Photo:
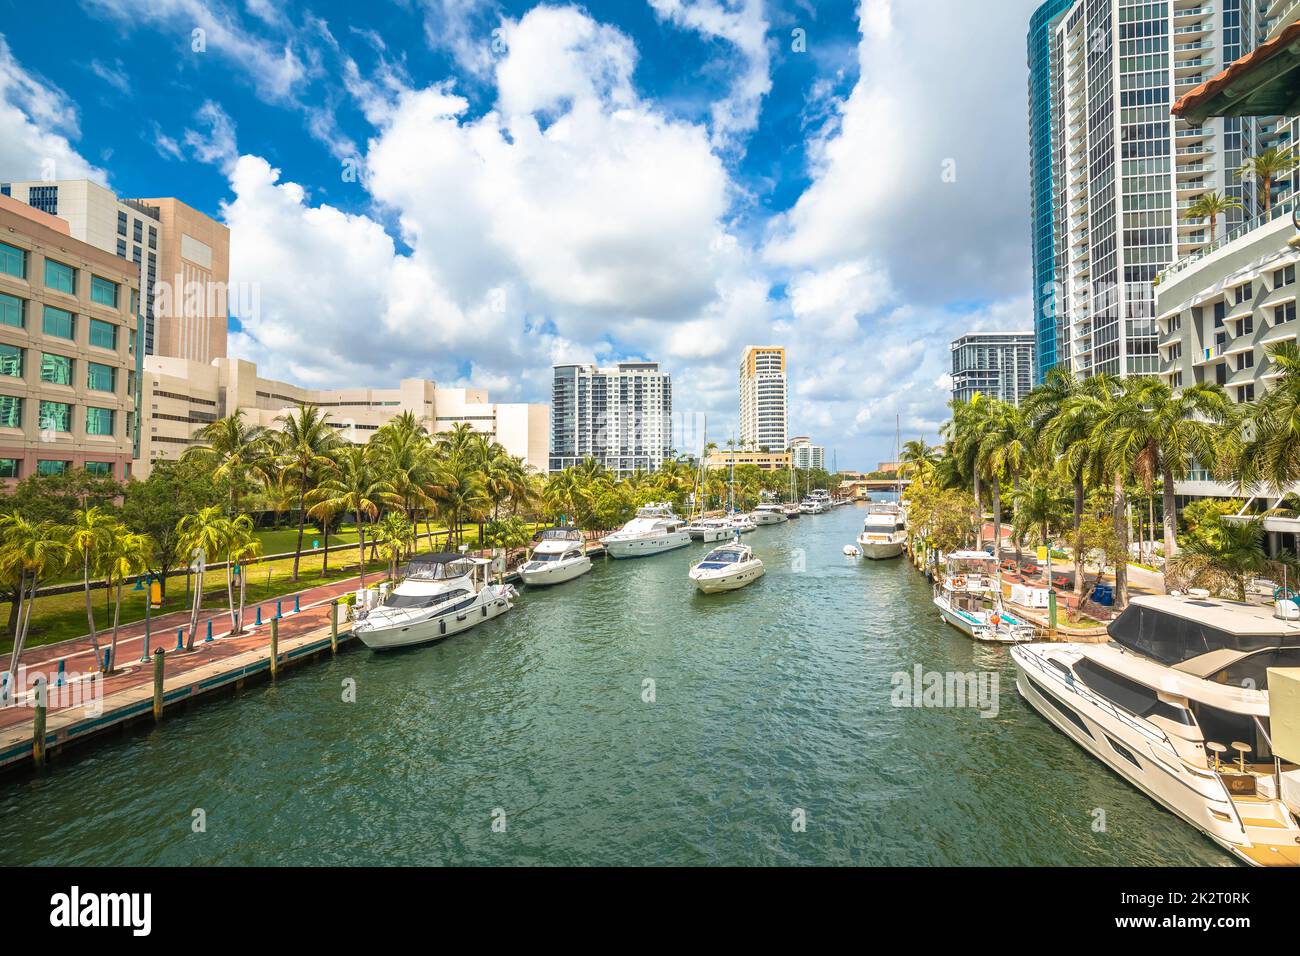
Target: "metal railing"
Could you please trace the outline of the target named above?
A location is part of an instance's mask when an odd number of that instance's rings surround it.
[[[1196,262],[1257,228],[1270,223],[1284,216],[1290,216],[1296,204],[1296,197],[1291,197],[1281,202],[1275,203],[1268,215],[1261,215],[1251,220],[1244,222],[1229,230],[1221,237],[1201,249],[1182,258],[1159,273],[1159,281],[1164,282],[1170,277],[1188,268]]]

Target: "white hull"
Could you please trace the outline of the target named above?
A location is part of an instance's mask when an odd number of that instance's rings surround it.
[[[754,512],[750,517],[755,525],[771,525],[783,523],[788,520],[783,512]]]
[[[529,569],[526,564],[519,572],[523,583],[532,587],[555,585],[573,580],[592,570],[592,564],[589,557],[584,556],[577,559],[561,562],[537,562],[543,566],[535,569]]]
[[[687,530],[692,540],[707,543],[712,543],[729,539],[733,533],[730,528],[714,527],[692,527]]]
[[[866,558],[877,560],[891,559],[899,557],[903,554],[905,547],[905,542],[901,540],[880,542],[866,541],[860,536],[856,544]]]
[[[607,552],[613,558],[632,558],[649,556],[689,545],[692,537],[686,530],[672,532],[668,532],[627,539],[606,538],[601,541]]]
[[[969,615],[952,608],[940,598],[935,598],[934,603],[943,620],[975,640],[991,643],[1004,643],[1009,644],[1022,643],[1033,639],[1033,628],[1014,629],[996,626],[975,620]]]
[[[765,569],[761,561],[754,560],[723,572],[708,571],[697,574],[693,569],[690,575],[696,587],[703,593],[715,593],[740,589],[753,583],[764,575]]]
[[[408,647],[441,640],[467,630],[485,621],[500,616],[511,608],[508,587],[499,590],[494,586],[486,586],[474,604],[459,611],[452,611],[406,625],[399,624],[371,629],[364,620],[354,625],[354,633],[368,648],[380,650]]]
[[[1286,854],[1293,854],[1300,830],[1271,816],[1268,801],[1234,802],[1217,773],[1184,762],[1159,730],[1140,718],[1113,710],[1107,711],[1076,691],[1067,677],[1048,664],[1037,645],[1012,648],[1019,694],[1056,728],[1142,792],[1186,821],[1243,861],[1261,866],[1260,859],[1285,866]],[[1128,756],[1115,749],[1116,742]],[[1051,645],[1059,650],[1066,645]]]

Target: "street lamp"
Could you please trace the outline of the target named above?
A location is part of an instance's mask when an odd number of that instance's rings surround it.
[[[162,587],[163,577],[151,571],[146,571],[137,578],[137,589],[141,589],[142,584],[146,599],[145,618],[145,626],[142,656],[139,663],[148,663],[150,659],[149,655],[151,627],[152,585],[156,580]]]

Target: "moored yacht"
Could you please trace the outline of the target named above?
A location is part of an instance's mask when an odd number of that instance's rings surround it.
[[[368,648],[389,649],[431,642],[459,633],[508,611],[516,594],[510,584],[493,585],[487,582],[489,560],[457,553],[440,553],[413,558],[406,568],[403,580],[377,607],[356,612],[352,631]]]
[[[787,504],[782,506],[783,512],[788,520],[792,520],[800,518],[802,513],[798,504],[794,503],[792,504]]]
[[[729,516],[730,526],[733,533],[747,534],[756,530],[757,526],[755,522],[749,514],[744,512],[734,512]]]
[[[570,581],[591,570],[592,564],[585,551],[585,542],[581,531],[573,528],[553,528],[542,532],[529,560],[520,567],[519,571],[522,582],[530,586],[546,586]]]
[[[637,510],[636,516],[621,529],[603,538],[601,542],[610,556],[616,558],[627,558],[648,556],[688,545],[691,541],[685,522],[673,512],[670,505],[661,503],[646,505]]]
[[[1012,648],[1019,693],[1054,726],[1156,802],[1165,806],[1244,862],[1266,866],[1300,866],[1300,690],[1300,624],[1269,608],[1223,600],[1160,595],[1135,597],[1127,609],[1109,625],[1110,644],[1031,644]],[[1289,611],[1295,604],[1282,600],[1277,607]]]
[[[774,504],[759,504],[749,516],[755,525],[767,525],[784,523],[787,519],[783,505],[772,503]]]
[[[802,514],[823,514],[827,509],[825,503],[810,496],[801,501],[799,507]]]
[[[897,505],[891,503],[869,504],[864,522],[864,527],[857,539],[857,544],[863,555],[870,559],[887,559],[902,556],[907,540],[906,525],[902,512]]]
[[[1032,640],[1036,632],[1034,626],[1007,611],[1003,605],[1000,585],[996,576],[996,564],[992,555],[982,551],[958,551],[947,555],[945,575],[935,588],[934,603],[945,621],[976,640],[988,642],[1013,643]]]
[[[739,589],[753,583],[765,573],[763,562],[754,555],[752,548],[739,542],[738,538],[733,543],[715,548],[700,562],[690,569],[689,576],[699,590],[706,594]]]
[[[686,529],[692,540],[707,543],[711,543],[726,540],[732,536],[733,530],[730,520],[723,518],[708,518],[700,517],[691,522]]]

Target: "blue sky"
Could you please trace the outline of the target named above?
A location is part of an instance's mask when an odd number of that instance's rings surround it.
[[[539,5],[448,0],[282,3],[260,0],[92,0],[47,5],[39,18],[13,0],[0,3],[0,179],[38,178],[40,163],[54,160],[58,176],[103,179],[122,195],[176,195],[232,226],[232,280],[257,287],[256,310],[238,320],[231,350],[259,362],[263,372],[308,384],[381,384],[412,375],[487,386],[498,400],[546,400],[552,363],[648,356],[674,371],[678,413],[707,415],[714,435],[735,427],[736,366],[745,343],[780,343],[790,347],[792,429],[838,451],[839,465],[868,467],[892,454],[895,415],[907,436],[934,434],[944,415],[948,340],[971,328],[1029,328],[1023,33],[1034,4],[1020,0],[974,5],[954,0],[864,0],[863,4],[702,0]]]

